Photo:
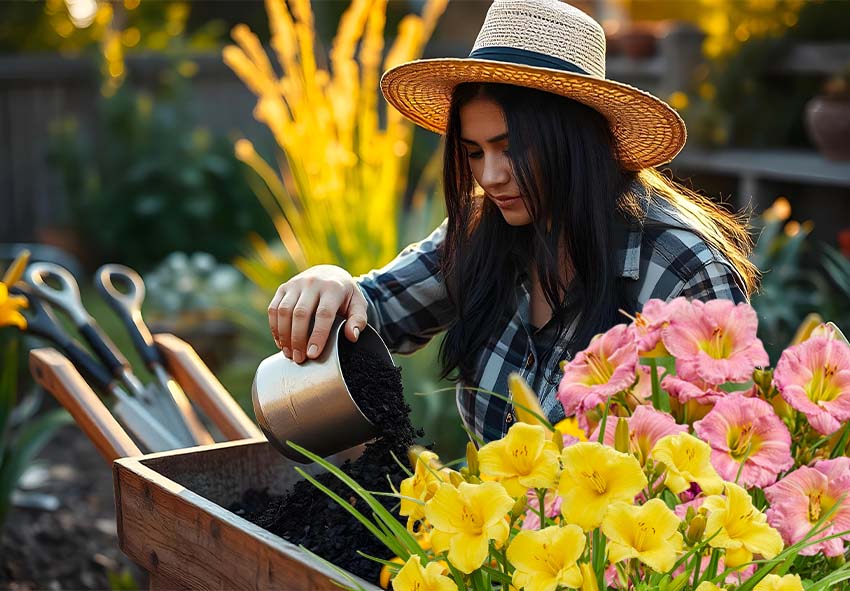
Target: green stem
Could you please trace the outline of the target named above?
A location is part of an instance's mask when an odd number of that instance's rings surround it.
[[[546,489],[537,489],[536,491],[539,505],[538,510],[540,521],[540,529],[543,529],[545,526],[545,501]]]
[[[609,411],[609,406],[608,402],[604,402],[604,406],[602,419],[600,423],[600,429],[598,438],[598,442],[603,445],[605,435],[606,427]]]
[[[838,442],[835,447],[830,454],[830,459],[834,459],[840,456],[844,455],[847,443],[850,438],[850,421],[848,421],[845,426]]]

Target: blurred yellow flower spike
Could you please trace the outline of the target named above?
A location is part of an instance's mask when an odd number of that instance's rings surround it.
[[[541,426],[517,422],[509,430],[506,436],[485,445],[478,451],[478,463],[483,478],[495,480],[501,483],[509,494],[515,498],[525,496],[529,488],[540,489],[549,489],[555,486],[559,469],[559,454],[556,445],[548,439],[548,430]]]
[[[562,452],[562,471],[558,491],[562,498],[561,513],[567,522],[579,525],[584,531],[589,532],[601,524],[605,513],[611,504],[619,501],[631,503],[636,495],[647,485],[647,480],[638,461],[632,455],[616,451],[612,448],[593,442],[581,442],[565,448]]]
[[[0,328],[7,326],[15,326],[21,330],[25,330],[27,326],[26,318],[21,314],[20,310],[27,307],[28,303],[25,297],[21,296],[10,296],[6,282],[0,282]]]
[[[452,579],[443,574],[444,567],[437,562],[429,562],[424,568],[421,563],[421,558],[417,555],[412,555],[400,570],[392,582],[393,591],[457,591],[457,587]]]
[[[610,507],[602,523],[602,531],[608,539],[608,558],[613,563],[632,558],[636,558],[657,572],[663,572],[671,569],[676,561],[678,552],[683,548],[683,537],[678,531],[680,521],[661,499],[652,499],[640,506],[623,503],[617,503]]]
[[[433,527],[431,535],[432,548],[438,554],[448,550],[447,560],[462,572],[468,574],[480,567],[488,556],[490,539],[499,547],[505,543],[511,530],[506,517],[515,503],[499,482],[487,482],[476,484],[461,482],[457,488],[449,484],[441,484],[433,498],[426,505],[424,514]]]
[[[513,372],[509,374],[507,382],[518,421],[533,425],[541,425],[546,426],[541,419],[547,417],[540,405],[537,395],[519,373]]]
[[[440,463],[436,453],[429,451],[423,451],[416,456],[413,476],[405,479],[401,482],[399,491],[401,495],[399,514],[408,517],[407,527],[412,533],[416,523],[425,517],[424,508],[426,502],[432,498],[441,484],[450,481],[445,469]]]
[[[687,433],[682,433],[664,436],[658,441],[650,453],[651,457],[658,463],[663,463],[665,467],[665,486],[676,495],[688,489],[691,483],[695,482],[708,494],[718,494],[723,491],[724,482],[710,463],[711,449],[707,443]]]
[[[29,261],[31,256],[30,250],[23,249],[16,257],[3,276],[2,281],[7,287],[11,287],[20,280]]]
[[[563,587],[579,588],[583,580],[582,573],[577,563],[584,550],[586,541],[582,529],[574,525],[552,526],[538,531],[532,530],[523,530],[513,539],[507,549],[507,559],[515,568],[512,581],[513,585],[526,591],[547,591]]]
[[[706,581],[701,583],[694,591],[726,591],[726,587],[722,587],[710,582]]]
[[[747,491],[736,484],[726,483],[724,496],[716,495],[708,497],[702,505],[709,512],[705,532],[706,537],[713,536],[709,541],[709,546],[726,549],[725,561],[726,567],[735,567],[751,561],[754,553],[770,560],[783,550],[783,542],[779,533],[766,523],[766,516],[755,508]]]
[[[237,25],[231,32],[235,43],[223,49],[224,61],[257,97],[254,118],[267,125],[285,157],[278,171],[242,142],[236,145],[236,156],[255,172],[259,180],[254,191],[272,217],[286,254],[273,253],[288,266],[287,273],[270,272],[257,253],[237,264],[257,285],[275,287],[284,276],[318,263],[340,264],[356,275],[380,265],[398,252],[398,230],[395,223],[405,195],[414,125],[390,107],[384,120],[379,115],[379,82],[381,70],[420,56],[448,0],[426,0],[421,16],[408,15],[402,19],[393,45],[388,49],[382,65],[387,0],[353,0],[341,18],[327,60],[315,56],[315,25],[309,0],[266,0],[272,47],[283,75],[278,75],[256,35],[246,25]],[[327,70],[317,64],[328,62]]]

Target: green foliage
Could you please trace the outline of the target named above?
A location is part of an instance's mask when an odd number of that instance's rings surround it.
[[[9,331],[0,331],[0,527],[2,527],[11,505],[11,497],[18,481],[26,468],[59,427],[71,422],[71,417],[62,408],[44,414],[36,418],[29,416],[17,416],[13,413],[17,399],[19,363],[18,359],[19,341],[18,335],[10,336]]]
[[[96,139],[80,136],[78,123],[70,118],[55,128],[49,161],[61,174],[70,203],[73,222],[96,260],[119,261],[144,270],[174,251],[205,251],[223,261],[238,255],[241,240],[250,230],[269,236],[273,231],[271,224],[249,189],[228,140],[196,125],[192,112],[193,105],[186,79],[178,72],[187,70],[185,64],[166,70],[154,95],[125,84],[112,98],[104,98],[100,104]]]
[[[783,349],[787,347],[797,329],[809,313],[817,313],[826,319],[832,320],[844,331],[850,324],[850,261],[833,248],[825,244],[814,245],[808,240],[813,226],[809,223],[791,226],[800,230],[786,233],[786,220],[763,215],[753,223],[759,234],[751,259],[763,273],[760,290],[751,301],[759,316],[759,335],[774,364]]]

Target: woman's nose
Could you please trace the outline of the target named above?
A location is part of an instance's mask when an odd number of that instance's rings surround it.
[[[511,178],[511,167],[508,159],[504,154],[485,155],[481,182],[482,188],[486,191],[491,192],[490,187],[498,187],[508,183]]]

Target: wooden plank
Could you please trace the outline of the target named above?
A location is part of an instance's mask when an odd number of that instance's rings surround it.
[[[280,468],[290,462],[276,453],[265,439],[253,439],[121,459],[114,463],[114,473],[119,542],[121,550],[152,574],[151,588],[188,589],[339,589],[333,582],[346,583],[341,577],[287,541],[229,512],[222,506],[234,501],[242,490],[258,486],[263,480],[275,490],[293,483],[293,470]],[[363,588],[374,590],[378,588],[362,580]],[[174,475],[180,482],[168,477],[165,473]]]

